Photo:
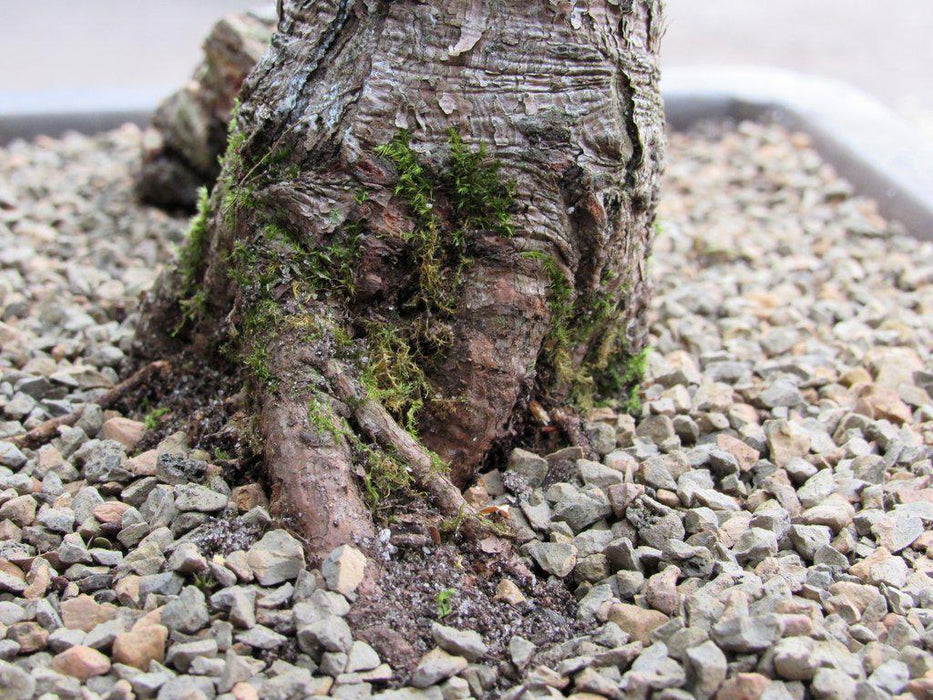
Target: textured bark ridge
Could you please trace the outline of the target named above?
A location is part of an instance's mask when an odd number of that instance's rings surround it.
[[[464,0],[430,4],[404,0],[286,0],[273,43],[243,85],[220,178],[196,221],[175,282],[189,333],[228,346],[250,369],[264,452],[283,510],[297,517],[312,546],[322,550],[373,530],[368,510],[397,485],[411,484],[426,492],[446,516],[466,512],[460,492],[497,442],[508,438],[532,400],[546,408],[576,402],[584,406],[599,391],[619,397],[628,379],[625,369],[644,344],[643,312],[649,293],[646,268],[663,154],[663,120],[656,55],[662,29],[659,2],[650,0],[516,3]],[[149,328],[166,324],[166,286],[151,310]]]
[[[275,27],[275,13],[255,11],[226,17],[216,23],[203,43],[204,56],[188,83],[161,103],[157,108],[143,142],[142,163],[137,186],[140,198],[161,207],[193,209],[196,203],[198,187],[213,184],[221,170],[217,158],[223,154],[226,141],[226,128],[234,102],[243,81],[267,48]]]

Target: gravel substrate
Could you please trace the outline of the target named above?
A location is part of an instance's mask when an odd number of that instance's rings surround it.
[[[658,292],[652,307],[652,350],[639,416],[595,410],[585,427],[602,461],[586,461],[575,448],[541,456],[520,450],[468,491],[471,501],[508,507],[529,566],[540,579],[560,579],[577,596],[576,610],[553,610],[534,597],[539,588],[499,578],[494,604],[578,618],[560,644],[467,629],[476,600],[452,588],[419,589],[420,599],[437,603],[411,647],[428,649],[413,668],[393,668],[349,626],[366,561],[353,546],[336,550],[318,569],[308,570],[300,543],[269,518],[261,485],[228,483],[209,455],[177,434],[140,453],[147,425],[109,411],[91,410],[47,446],[22,452],[4,439],[83,404],[118,380],[139,297],[184,231],[185,221],[133,204],[132,183],[140,136],[132,126],[104,135],[12,144],[0,156],[0,698],[300,698],[324,694],[344,698],[562,697],[771,699],[933,697],[933,463],[933,370],[933,248],[888,225],[809,149],[806,138],[769,126],[747,124],[672,137],[661,227],[651,265]],[[386,561],[403,555],[385,546]]]

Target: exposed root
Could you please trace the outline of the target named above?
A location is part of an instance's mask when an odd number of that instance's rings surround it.
[[[171,367],[171,363],[166,360],[159,360],[150,363],[137,371],[125,380],[112,387],[92,403],[97,405],[104,409],[109,408],[131,392],[160,373],[167,373]],[[40,446],[54,438],[57,434],[59,426],[73,426],[81,417],[89,404],[71,413],[48,420],[28,432],[14,436],[9,440],[19,447],[34,448]]]
[[[324,556],[337,546],[374,537],[375,529],[370,511],[361,496],[355,476],[353,455],[345,435],[336,427],[344,424],[337,402],[322,396],[315,388],[324,384],[324,380],[317,374],[312,356],[294,335],[284,334],[269,347],[269,371],[280,379],[278,388],[257,382],[256,393],[259,403],[259,425],[264,459],[271,483],[271,500],[275,514],[303,539],[311,556]],[[321,424],[312,425],[309,419],[309,407],[313,402],[324,419]]]
[[[369,397],[366,391],[339,361],[331,359],[326,364],[324,372],[337,398],[349,406],[355,420],[362,431],[389,453],[395,454],[410,467],[417,486],[423,490],[434,505],[444,516],[457,519],[461,524],[461,530],[466,536],[476,539],[492,535],[502,536],[502,529],[484,519],[467,503],[459,489],[441,472],[436,469],[435,462],[425,448],[416,441],[412,435],[401,427],[379,402]]]

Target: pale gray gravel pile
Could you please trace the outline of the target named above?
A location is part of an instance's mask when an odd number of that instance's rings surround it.
[[[578,597],[578,615],[594,631],[546,649],[513,635],[507,658],[491,658],[481,634],[435,623],[430,650],[407,678],[412,688],[385,690],[399,675],[347,625],[366,561],[354,547],[339,548],[318,570],[308,571],[299,542],[269,518],[259,484],[229,485],[207,455],[173,435],[153,450],[136,454],[145,426],[98,410],[36,452],[0,444],[0,698],[301,698],[319,694],[347,698],[559,697],[771,699],[933,697],[933,468],[930,445],[933,440],[933,250],[890,227],[809,151],[805,139],[772,126],[746,125],[671,139],[668,178],[652,269],[658,292],[652,309],[652,345],[640,414],[632,417],[597,408],[585,426],[601,460],[587,461],[576,448],[541,456],[518,450],[468,492],[474,503],[508,506],[524,552],[540,576],[561,576]],[[91,141],[77,137],[0,150],[0,334],[0,404],[7,436],[111,383],[131,332],[123,320],[183,226],[178,220],[132,206],[127,195],[138,133],[129,128]],[[534,605],[504,581],[496,594],[515,606]],[[497,681],[521,669],[523,684],[509,689]]]

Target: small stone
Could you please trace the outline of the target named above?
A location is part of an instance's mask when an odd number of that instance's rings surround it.
[[[200,552],[196,545],[191,542],[184,542],[179,545],[168,559],[167,563],[167,567],[173,571],[192,574],[205,572],[208,568],[208,563],[206,559]]]
[[[549,573],[562,578],[570,574],[576,564],[577,558],[576,548],[572,545],[567,543],[545,542],[534,542],[529,547],[530,554],[542,569]]]
[[[299,627],[297,631],[299,644],[302,649],[310,653],[322,648],[327,651],[347,653],[352,645],[352,633],[345,620],[341,617],[331,614],[324,614],[308,624]]]
[[[605,455],[613,451],[616,446],[616,431],[614,427],[604,422],[585,422],[584,431],[592,448],[601,455]]]
[[[264,586],[271,586],[296,578],[299,572],[304,569],[305,563],[303,548],[297,540],[284,530],[274,530],[267,533],[247,551],[247,559],[250,566],[260,584]]]
[[[758,673],[738,673],[735,677],[727,679],[722,683],[716,696],[716,700],[757,700],[762,697],[765,692],[773,682],[765,676]]]
[[[824,525],[830,527],[834,533],[838,533],[852,522],[855,514],[853,506],[841,494],[831,494],[822,503],[806,510],[801,515],[801,521],[806,524],[817,525]]]
[[[537,646],[528,640],[518,635],[511,636],[509,647],[509,651],[512,661],[520,670],[525,668],[531,661],[537,650]]]
[[[213,681],[209,678],[190,675],[185,675],[167,679],[160,688],[158,694],[158,700],[206,700],[213,695]]]
[[[653,608],[667,615],[674,615],[680,607],[681,596],[677,589],[676,584],[681,572],[677,566],[668,566],[661,572],[650,577],[647,581],[645,587],[645,601]]]
[[[446,679],[456,675],[465,669],[468,665],[467,660],[463,657],[451,655],[439,648],[435,648],[424,655],[419,661],[411,676],[411,684],[417,688],[426,688]]]
[[[802,457],[809,451],[811,440],[806,431],[796,425],[785,420],[772,420],[765,422],[764,427],[768,448],[772,460],[778,467],[782,467],[793,458]]]
[[[235,700],[260,700],[258,692],[252,685],[246,682],[239,682],[232,688],[231,693]]]
[[[149,670],[151,662],[163,663],[165,656],[165,646],[168,636],[168,628],[159,624],[152,624],[117,635],[113,642],[112,657],[114,662],[129,665],[144,671]]]
[[[636,473],[636,479],[647,486],[654,489],[665,489],[671,491],[676,491],[677,484],[664,462],[664,458],[656,457],[642,462],[639,466]]]
[[[624,478],[624,474],[617,470],[590,460],[582,459],[577,461],[576,465],[584,484],[595,486],[602,489],[606,489],[614,484],[621,484]]]
[[[52,669],[66,675],[77,678],[82,682],[87,681],[88,678],[107,674],[111,667],[111,662],[103,653],[86,646],[74,646],[56,655],[51,662]]]
[[[98,625],[113,619],[117,611],[116,607],[110,604],[98,604],[94,599],[87,595],[80,595],[74,598],[63,601],[60,605],[63,624],[68,628],[88,632]]]
[[[114,417],[103,422],[100,431],[100,436],[102,439],[113,440],[123,445],[127,451],[133,451],[146,432],[146,428],[144,424],[140,422],[121,417]]]
[[[237,642],[244,644],[257,649],[269,650],[277,648],[288,639],[284,636],[262,625],[257,624],[245,631],[239,632],[236,636]]]
[[[224,663],[224,670],[218,681],[218,691],[225,694],[242,682],[251,679],[262,670],[265,665],[261,660],[239,655],[231,649],[226,652]]]
[[[721,620],[712,627],[712,638],[720,647],[728,651],[743,653],[759,651],[769,648],[780,638],[782,632],[780,622],[776,615],[768,614],[757,616],[738,615]]]
[[[0,659],[0,697],[4,700],[16,700],[32,698],[35,692],[36,682],[27,672],[15,665]]]
[[[64,536],[61,543],[58,548],[58,556],[61,562],[65,564],[90,563],[92,558],[81,535],[77,531]]]
[[[508,470],[520,475],[524,477],[529,486],[534,487],[541,486],[548,472],[548,462],[543,458],[535,454],[520,448],[514,448],[509,456]]]
[[[750,471],[758,461],[760,455],[759,451],[755,449],[738,439],[727,434],[721,434],[717,436],[716,443],[718,447],[735,457],[742,472]]]
[[[179,484],[174,487],[175,507],[182,512],[192,512],[211,513],[223,510],[227,505],[228,497],[224,494],[198,484]]]
[[[615,515],[619,518],[625,517],[627,508],[645,493],[645,486],[641,484],[629,483],[623,483],[610,486],[607,491],[607,494],[612,508]]]
[[[644,440],[646,440],[655,445],[663,445],[672,440],[679,441],[671,418],[665,415],[653,415],[643,420],[636,428],[636,435]]]
[[[608,620],[616,624],[631,637],[644,644],[648,644],[650,633],[668,621],[668,616],[662,612],[642,608],[638,606],[625,603],[616,603],[609,608]]]
[[[872,529],[876,534],[878,543],[892,553],[897,553],[913,544],[925,531],[921,518],[896,511],[886,516],[873,525]]]
[[[357,549],[349,545],[341,545],[331,552],[321,565],[321,572],[329,589],[336,591],[349,598],[353,596],[364,578],[367,561],[365,555]]]
[[[34,522],[36,516],[37,506],[35,499],[31,496],[27,495],[22,495],[11,499],[5,502],[0,508],[0,519],[4,519],[9,520],[21,527],[26,527],[30,525]]]
[[[36,622],[28,621],[30,622],[20,622],[8,627],[5,638],[18,644],[20,654],[30,654],[41,650],[46,647],[49,635],[48,631],[44,629]]]
[[[685,653],[688,676],[698,698],[709,698],[714,695],[726,677],[727,671],[727,659],[721,650],[712,642],[707,640],[697,646],[687,649]]]
[[[555,506],[552,519],[566,522],[575,533],[580,532],[589,527],[603,517],[612,512],[608,499],[600,489],[590,489],[585,491],[571,491],[565,494]]]
[[[452,654],[465,657],[468,661],[475,661],[485,655],[487,651],[487,646],[479,633],[472,630],[461,630],[434,622],[431,628],[432,637],[437,645],[442,649]]]
[[[84,475],[89,484],[104,483],[112,481],[124,483],[130,480],[134,476],[124,465],[126,458],[124,446],[116,441],[108,440],[91,440],[83,445],[75,454],[76,459],[84,459]]]
[[[23,467],[27,463],[27,458],[18,447],[12,443],[5,441],[0,441],[0,465],[16,469]]]
[[[379,656],[373,648],[364,642],[358,640],[353,642],[347,654],[347,663],[345,668],[345,672],[352,673],[371,670],[377,668],[381,662]]]
[[[22,595],[27,586],[26,577],[20,568],[4,559],[0,559],[0,592],[7,592]]]
[[[48,644],[48,648],[55,652],[63,651],[73,646],[80,645],[84,642],[85,637],[85,633],[79,630],[71,630],[61,627],[49,633]]]
[[[251,510],[255,507],[268,507],[268,501],[262,488],[261,484],[255,482],[235,487],[232,491],[230,499],[234,504],[240,513],[245,513]]]
[[[795,524],[789,529],[790,539],[798,553],[807,561],[813,561],[816,552],[822,547],[831,544],[832,532],[828,527],[821,525],[809,525]]]
[[[812,639],[798,636],[781,639],[774,647],[774,666],[776,671],[781,678],[794,681],[811,680],[820,666],[820,659],[814,655],[814,645]]]
[[[47,561],[37,557],[29,568],[29,572],[26,576],[26,588],[23,589],[23,598],[30,600],[37,600],[44,597],[52,582],[52,570]]]
[[[508,579],[502,579],[497,585],[494,598],[496,600],[502,600],[514,606],[518,606],[526,601],[524,594],[514,582]]]
[[[124,515],[130,506],[124,503],[117,501],[107,501],[94,507],[92,511],[95,518],[100,522],[104,524],[121,524]]]
[[[892,659],[883,663],[871,673],[868,679],[869,684],[879,688],[891,695],[897,695],[904,689],[910,679],[910,674],[909,669],[905,663],[899,660]]]
[[[739,563],[754,566],[767,557],[772,556],[778,552],[778,543],[775,533],[761,528],[752,527],[742,533],[732,550]]]
[[[193,660],[200,657],[213,658],[217,656],[218,650],[218,645],[216,640],[212,639],[204,639],[197,641],[189,642],[172,645],[168,650],[166,658],[166,663],[171,665],[182,673],[187,672]]]
[[[203,478],[207,471],[208,466],[206,462],[201,460],[190,459],[177,452],[165,451],[157,455],[155,475],[163,484],[176,484],[197,483]]]
[[[39,512],[37,518],[38,522],[48,530],[60,533],[68,533],[73,530],[75,522],[75,514],[70,508],[45,508]]]
[[[812,678],[811,690],[816,700],[849,700],[856,697],[856,681],[843,671],[831,668],[819,668]]]
[[[210,621],[204,594],[200,589],[194,586],[186,586],[176,598],[168,603],[164,608],[161,616],[162,622],[169,630],[192,634],[207,626]]]

